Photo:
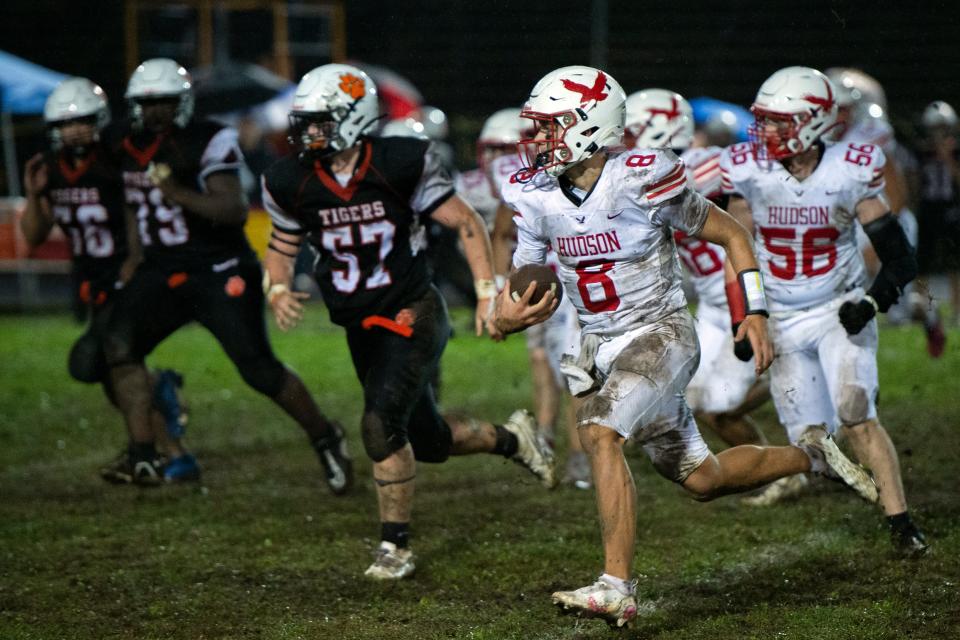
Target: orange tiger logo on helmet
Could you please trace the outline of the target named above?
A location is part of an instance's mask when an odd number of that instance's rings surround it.
[[[359,77],[349,73],[347,73],[340,76],[340,81],[339,88],[354,99],[358,100],[366,95],[364,81]]]

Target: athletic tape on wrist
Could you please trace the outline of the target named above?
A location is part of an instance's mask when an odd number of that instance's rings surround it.
[[[495,281],[491,279],[479,279],[474,281],[476,295],[478,299],[484,299],[495,298],[498,292]]]
[[[756,314],[769,317],[762,277],[758,269],[746,269],[738,273],[738,279],[742,288],[745,302],[746,312],[747,315]]]

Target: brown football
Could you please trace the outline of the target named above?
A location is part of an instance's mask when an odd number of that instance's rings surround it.
[[[555,298],[559,301],[563,296],[563,289],[558,277],[551,267],[543,265],[529,264],[521,267],[509,277],[511,292],[511,297],[515,300],[519,300],[532,281],[536,281],[536,288],[530,301],[531,305],[539,302],[548,290],[552,290]]]

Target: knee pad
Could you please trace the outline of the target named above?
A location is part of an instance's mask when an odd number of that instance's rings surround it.
[[[98,337],[88,332],[81,336],[74,344],[70,352],[68,360],[68,371],[72,378],[84,383],[97,383],[105,380],[107,367],[101,342]]]
[[[282,391],[286,375],[286,371],[282,364],[274,358],[255,358],[237,362],[236,366],[244,381],[253,389],[271,398],[275,397]]]
[[[381,462],[407,444],[406,435],[390,428],[376,411],[365,411],[361,420],[361,434],[365,450],[369,458],[374,462]]]
[[[866,389],[857,385],[845,385],[841,388],[837,408],[837,414],[840,420],[844,425],[849,426],[855,425],[864,422],[868,419],[870,411],[870,400]]]

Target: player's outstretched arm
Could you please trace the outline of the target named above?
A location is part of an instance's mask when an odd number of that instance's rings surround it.
[[[26,209],[20,221],[21,229],[28,244],[32,247],[39,245],[46,239],[54,225],[54,221],[48,198],[44,194],[48,184],[48,169],[42,155],[38,153],[27,161],[24,172],[24,180],[27,197]]]
[[[217,224],[228,225],[242,225],[247,218],[248,205],[238,175],[225,171],[212,174],[205,179],[206,192],[202,193],[181,184],[170,174],[169,166],[164,170],[165,165],[151,165],[148,174],[151,180],[161,191],[165,199],[184,208],[191,212]]]
[[[881,263],[881,267],[869,290],[861,301],[847,301],[839,309],[840,322],[850,335],[858,334],[878,312],[886,312],[898,299],[906,285],[917,276],[918,268],[915,253],[896,218],[892,215],[886,202],[880,196],[862,200],[856,207],[856,214]]]
[[[481,336],[485,328],[494,340],[502,340],[503,336],[496,328],[492,321],[493,310],[497,292],[494,277],[490,240],[482,218],[471,206],[455,194],[442,204],[430,215],[432,219],[449,228],[457,230],[464,249],[464,253],[473,275],[477,298],[475,321],[476,336]]]
[[[263,287],[265,298],[271,309],[278,327],[284,332],[295,327],[303,317],[304,308],[302,301],[309,298],[309,293],[292,291],[291,286],[294,273],[295,260],[302,240],[302,236],[285,233],[273,228],[264,259],[264,270]]]
[[[768,368],[773,358],[773,347],[767,332],[766,319],[768,315],[761,277],[748,230],[727,212],[715,206],[711,205],[705,222],[700,232],[696,234],[698,238],[723,246],[743,292],[745,307],[745,316],[735,337],[737,341],[748,339],[753,350],[756,370],[758,374]]]

